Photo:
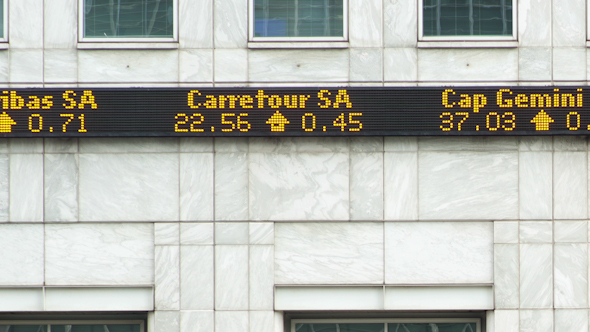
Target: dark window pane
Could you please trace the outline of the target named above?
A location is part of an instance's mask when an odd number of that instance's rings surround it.
[[[512,36],[512,0],[423,0],[423,28],[424,36]]]
[[[84,0],[84,37],[108,38],[113,37],[173,37],[173,0]]]
[[[390,323],[388,326],[388,331],[391,332],[457,332],[476,332],[476,323]]]
[[[385,325],[382,323],[353,323],[349,324],[324,323],[319,324],[296,324],[296,332],[383,332]]]
[[[46,332],[46,325],[0,325],[0,332]]]

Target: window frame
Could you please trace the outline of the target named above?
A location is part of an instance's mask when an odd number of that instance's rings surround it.
[[[448,41],[454,42],[455,41],[516,41],[518,34],[518,26],[517,21],[518,15],[518,0],[512,0],[512,36],[477,35],[471,36],[472,35],[449,36],[424,36],[424,19],[423,4],[424,0],[418,0],[418,40],[421,41],[433,42]]]
[[[31,320],[0,320],[0,325],[43,325],[47,326],[52,325],[104,325],[127,324],[131,325],[136,324],[140,325],[140,332],[146,332],[145,320],[110,320],[112,319],[98,320],[94,319],[90,320],[78,320],[74,319],[70,320],[37,320],[33,319]],[[51,332],[51,330],[47,328],[47,332]]]
[[[402,318],[380,319],[379,318],[373,319],[366,319],[360,318],[362,319],[292,319],[291,321],[290,332],[296,332],[295,325],[299,323],[317,324],[324,323],[365,323],[381,323],[385,325],[384,332],[387,332],[387,323],[476,323],[476,332],[481,332],[481,318]]]
[[[349,0],[342,0],[343,10],[343,36],[339,37],[328,37],[324,36],[316,37],[254,37],[255,22],[254,13],[254,4],[255,0],[248,0],[248,21],[249,19],[248,30],[249,42],[319,42],[317,43],[326,42],[347,42],[348,38]]]
[[[3,5],[2,3],[3,9],[3,36],[0,37],[0,43],[8,43],[9,21],[8,9],[8,4],[9,0],[3,0]]]
[[[84,32],[85,25],[84,14],[84,2],[87,0],[78,0],[78,43],[114,43],[118,44],[123,43],[178,43],[178,29],[179,22],[178,18],[179,14],[179,9],[178,0],[172,0],[173,4],[173,37],[112,37],[108,38],[94,37],[85,37]]]

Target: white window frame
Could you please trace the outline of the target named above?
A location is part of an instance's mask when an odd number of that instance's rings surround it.
[[[79,17],[78,22],[78,43],[111,43],[115,44],[124,43],[173,43],[178,42],[178,10],[179,12],[178,0],[173,0],[173,36],[164,38],[158,37],[112,37],[108,38],[92,37],[84,37],[84,30],[85,25],[84,16],[84,0],[78,0]]]
[[[0,39],[0,43],[7,43],[8,41],[9,24],[8,5],[9,0],[4,0],[3,3],[3,26],[4,34]]]
[[[111,320],[107,319],[105,320],[0,320],[0,325],[63,325],[104,325],[127,324],[135,324],[140,325],[140,332],[146,332],[145,323],[143,320]],[[48,328],[46,332],[51,332]]]
[[[476,332],[481,332],[481,319],[477,318],[398,318],[396,319],[291,319],[291,325],[290,332],[296,332],[295,328],[296,324],[317,324],[326,323],[331,324],[339,323],[337,324],[354,323],[380,323],[384,324],[384,332],[387,332],[387,323],[476,323]]]
[[[348,18],[349,14],[348,9],[348,0],[343,0],[343,37],[325,37],[327,36],[319,37],[255,37],[254,34],[255,25],[254,10],[254,0],[248,0],[249,18],[249,41],[252,42],[315,42],[319,43],[324,42],[344,42],[348,41]]]
[[[516,41],[518,33],[517,28],[518,27],[517,20],[517,8],[518,0],[512,0],[512,36],[487,36],[483,35],[473,36],[468,35],[462,36],[424,36],[423,25],[424,21],[423,12],[423,4],[424,0],[418,0],[418,33],[419,41],[431,41],[435,42],[444,41]]]

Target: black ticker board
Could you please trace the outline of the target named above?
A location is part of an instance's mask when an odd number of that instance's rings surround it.
[[[429,135],[436,136],[461,135],[543,135],[590,134],[590,101],[585,87],[505,87],[369,88],[346,87],[286,88],[131,88],[6,89],[0,92],[0,137],[12,137],[193,136],[361,136]]]

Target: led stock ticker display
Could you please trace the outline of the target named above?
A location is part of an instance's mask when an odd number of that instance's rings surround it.
[[[10,137],[190,136],[335,136],[394,135],[537,135],[590,134],[590,100],[585,87],[487,87],[387,88],[326,87],[312,88],[130,88],[7,89],[0,91],[0,137]]]

